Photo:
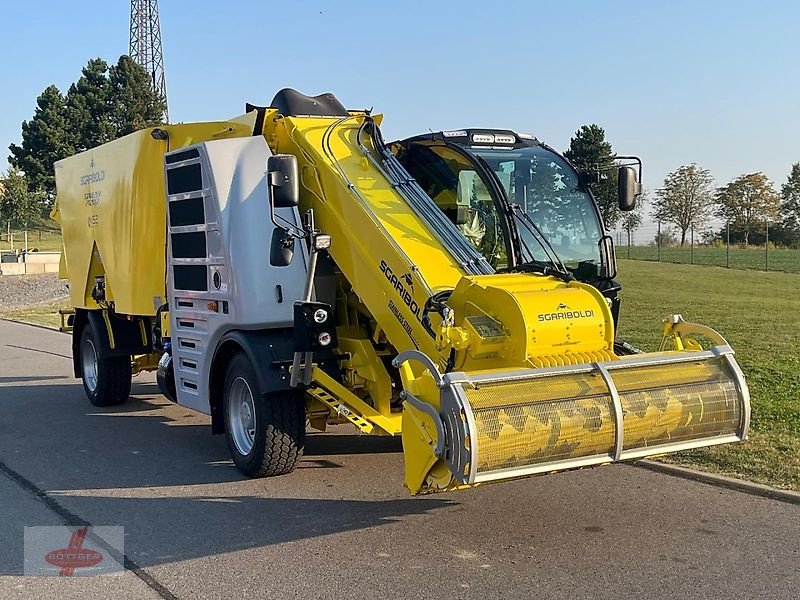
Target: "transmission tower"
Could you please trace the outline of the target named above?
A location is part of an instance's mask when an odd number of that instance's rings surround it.
[[[165,106],[164,118],[165,122],[169,122],[167,106],[166,82],[161,37],[158,6],[158,0],[131,0],[129,56],[150,74],[153,87],[163,98]]]

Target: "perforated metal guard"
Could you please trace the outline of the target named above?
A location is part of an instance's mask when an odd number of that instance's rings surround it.
[[[459,483],[472,483],[620,460],[744,439],[749,421],[749,393],[728,346],[719,346],[709,351],[653,357],[635,357],[580,366],[534,369],[498,375],[468,376],[460,372],[444,376],[441,413],[446,439],[444,458]]]

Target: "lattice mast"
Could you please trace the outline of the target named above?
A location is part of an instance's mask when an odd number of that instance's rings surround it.
[[[164,118],[165,122],[169,122],[167,106],[167,95],[158,6],[158,0],[131,0],[129,56],[144,68],[151,75],[152,85],[164,100],[165,106]]]

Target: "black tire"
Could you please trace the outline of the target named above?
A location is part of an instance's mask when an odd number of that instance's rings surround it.
[[[122,357],[98,358],[99,343],[90,322],[82,329],[79,351],[83,386],[87,397],[92,405],[100,407],[120,405],[126,401],[130,394],[132,373],[130,357]],[[84,363],[94,357],[94,370]]]
[[[249,477],[255,478],[282,475],[293,471],[303,453],[306,415],[302,397],[296,392],[284,391],[260,395],[255,370],[243,352],[233,356],[228,366],[223,389],[223,407],[226,437],[233,460],[240,472]],[[237,427],[236,411],[243,411],[246,416],[253,408],[256,416],[246,423],[255,427]],[[232,405],[239,398],[248,396],[253,400],[248,409],[236,408],[248,402],[239,401],[239,405]],[[251,432],[249,452],[246,441],[242,443],[241,437],[237,440],[237,430],[240,437],[246,429]]]
[[[173,363],[170,356],[168,366],[163,369],[160,362],[156,377],[158,386],[161,393],[170,401],[177,404],[177,397]]]

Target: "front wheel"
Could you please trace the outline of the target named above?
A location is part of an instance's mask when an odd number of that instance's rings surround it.
[[[125,356],[100,358],[98,339],[90,322],[82,329],[80,345],[80,359],[82,380],[85,393],[91,404],[98,407],[119,405],[125,402],[130,394],[132,373],[130,358]]]
[[[303,402],[296,392],[284,391],[265,394],[260,393],[254,370],[245,354],[239,353],[233,357],[228,367],[225,380],[223,400],[227,441],[235,464],[240,471],[249,477],[261,477],[281,475],[292,471],[302,456],[305,430],[305,410]]]

